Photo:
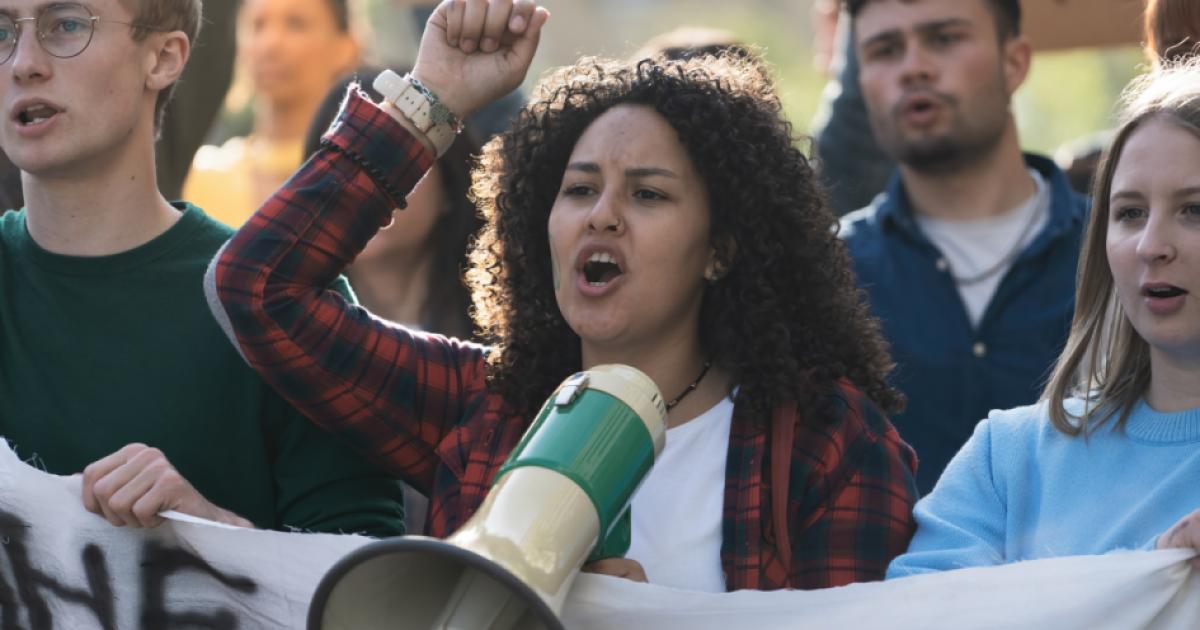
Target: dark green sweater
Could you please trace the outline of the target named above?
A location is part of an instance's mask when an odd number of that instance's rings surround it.
[[[70,474],[134,441],[160,448],[171,462],[210,502],[239,514],[263,528],[358,532],[379,536],[402,534],[403,507],[399,485],[293,410],[246,365],[214,321],[205,302],[202,281],[208,262],[233,232],[191,205],[180,205],[185,214],[172,228],[147,244],[120,254],[101,257],[76,257],[51,254],[34,243],[26,229],[25,210],[0,216],[0,432],[22,457],[54,474]]]

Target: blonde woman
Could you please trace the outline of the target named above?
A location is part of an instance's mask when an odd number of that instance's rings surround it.
[[[890,577],[1056,556],[1099,554],[1118,549],[1181,547],[1200,549],[1200,347],[1200,131],[1200,60],[1139,79],[1127,92],[1123,122],[1103,162],[1094,191],[1094,205],[1080,263],[1076,310],[1069,339],[1039,405],[992,413],[953,460],[934,489],[914,510],[919,527],[907,552],[889,566]]]

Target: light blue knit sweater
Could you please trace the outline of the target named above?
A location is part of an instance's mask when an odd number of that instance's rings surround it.
[[[1152,548],[1157,537],[1190,512],[1200,507],[1200,408],[1176,413],[1158,413],[1142,401],[1134,410],[1123,433],[1113,431],[1111,422],[1087,439],[1069,437],[1052,428],[1044,404],[990,413],[948,466],[933,491],[919,502],[914,510],[918,528],[907,552],[891,562],[887,578],[968,567],[991,565],[1056,556],[1101,554],[1117,549]],[[1077,414],[1083,407],[1080,400],[1067,401],[1067,408]]]

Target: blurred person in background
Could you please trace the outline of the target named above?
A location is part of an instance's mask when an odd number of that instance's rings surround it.
[[[750,50],[748,46],[733,33],[729,31],[704,27],[683,26],[657,35],[648,40],[630,59],[637,60],[660,55],[669,60],[684,60],[703,55],[730,54],[743,59],[759,59]]]
[[[853,34],[853,22],[845,12],[842,2],[819,0],[813,7],[817,41],[828,40],[831,16],[837,16],[829,51],[818,50],[814,62],[826,65],[830,78],[821,94],[821,100],[812,125],[817,171],[830,199],[831,209],[840,216],[865,206],[885,188],[895,168],[895,162],[880,146],[872,130],[859,82],[859,62]]]
[[[1104,148],[1112,141],[1112,130],[1102,130],[1071,140],[1059,146],[1054,152],[1053,159],[1066,174],[1074,190],[1083,195],[1090,194],[1094,177],[1100,162]]]
[[[159,187],[165,197],[172,200],[181,198],[183,186],[196,152],[201,146],[220,111],[233,76],[236,51],[236,16],[241,0],[203,0],[204,27],[195,48],[196,53],[185,70],[175,94],[163,115],[159,140],[156,146],[156,169]]]
[[[810,12],[810,17],[812,24],[812,60],[813,66],[821,75],[828,77],[833,74],[834,64],[839,54],[838,47],[843,45],[843,41],[839,37],[839,31],[842,21],[840,0],[813,0]]]
[[[893,419],[902,436],[915,448],[922,464],[917,479],[923,493],[932,489],[944,466],[970,436],[973,425],[990,411],[1034,402],[1067,336],[1074,304],[1075,270],[1087,207],[1085,199],[1073,191],[1064,173],[1047,157],[1022,153],[1011,105],[1013,94],[1023,84],[1030,67],[1032,48],[1021,32],[1018,0],[849,0],[861,68],[860,82],[876,138],[899,165],[886,190],[869,206],[844,217],[842,235],[850,249],[858,279],[883,326],[898,366],[892,383],[908,396],[909,407]]]
[[[1147,0],[1144,24],[1144,36],[1148,55],[1154,64],[1158,65],[1165,61],[1178,61],[1200,53],[1200,0]]]
[[[1200,53],[1200,0],[1147,0],[1143,23],[1143,36],[1146,56],[1154,67],[1182,60]],[[1105,147],[1110,144],[1113,134],[1111,130],[1104,130],[1065,143],[1055,151],[1055,160],[1067,174],[1076,190],[1085,194],[1089,193]]]
[[[0,214],[10,210],[15,210],[24,206],[20,169],[9,160],[8,156],[0,152]]]
[[[204,208],[212,217],[236,228],[299,167],[305,156],[303,146],[306,132],[320,104],[335,81],[357,65],[361,49],[352,34],[348,0],[244,0],[238,15],[238,54],[253,87],[253,126],[249,135],[228,140],[221,146],[203,146],[197,153],[184,187],[184,197]]]
[[[469,197],[471,161],[480,148],[468,126],[408,195],[406,211],[395,214],[392,223],[374,236],[345,272],[361,304],[378,316],[420,330],[465,339],[473,337],[474,327],[470,314],[471,296],[463,277],[468,265],[467,255],[470,239],[483,223]],[[338,114],[349,84],[361,77],[375,77],[383,68],[364,67],[337,83],[320,106],[305,141],[305,155],[313,155],[320,147],[320,138]],[[428,499],[405,483],[405,527],[408,534],[424,534]],[[364,83],[360,88],[378,102],[383,96]]]

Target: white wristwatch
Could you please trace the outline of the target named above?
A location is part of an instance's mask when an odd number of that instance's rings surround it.
[[[443,155],[453,143],[462,126],[456,116],[439,100],[435,94],[410,75],[401,76],[389,69],[382,72],[373,80],[373,88],[382,95],[385,101],[393,105],[420,131],[434,144],[438,156]]]

